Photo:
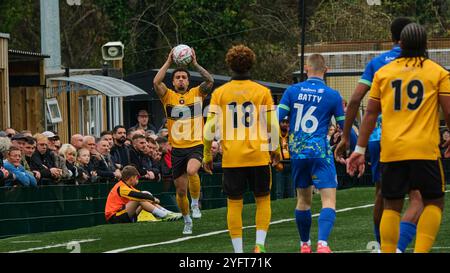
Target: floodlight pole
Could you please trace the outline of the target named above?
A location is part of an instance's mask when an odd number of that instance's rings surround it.
[[[305,4],[305,0],[299,0],[299,6],[298,4],[299,12],[299,22],[301,30],[301,46],[300,67],[300,82],[302,82],[305,80],[304,71],[304,61],[305,41],[306,21]]]

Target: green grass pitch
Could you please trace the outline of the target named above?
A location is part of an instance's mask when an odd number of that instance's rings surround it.
[[[69,253],[73,249],[67,247],[67,243],[73,241],[81,241],[79,250],[83,253],[98,253],[133,247],[137,247],[123,252],[164,253],[229,253],[233,251],[226,226],[226,208],[203,210],[203,217],[199,220],[194,220],[194,231],[192,236],[182,236],[183,221],[171,222],[158,222],[112,225],[104,225],[81,229],[14,237],[0,240],[0,252],[8,252],[13,251],[43,253]],[[338,191],[337,198],[337,216],[335,225],[329,240],[329,244],[334,252],[370,252],[367,248],[368,242],[373,241],[372,207],[374,194],[374,188],[354,188]],[[266,247],[268,252],[277,253],[287,253],[298,252],[299,237],[294,220],[295,199],[285,199],[272,202],[272,222],[267,236]],[[251,252],[254,246],[255,238],[255,230],[254,226],[255,204],[244,205],[243,218],[244,232],[244,252]],[[448,214],[450,207],[450,199],[447,194],[446,201],[446,208],[444,212],[440,232],[432,250],[434,252],[450,252],[450,218]],[[320,210],[320,196],[314,195],[312,213],[316,215]],[[313,220],[311,238],[314,243],[317,239],[317,215]],[[413,246],[413,242],[409,247],[408,252]]]

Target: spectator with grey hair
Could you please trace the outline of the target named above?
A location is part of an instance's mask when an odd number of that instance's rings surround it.
[[[73,145],[69,144],[63,144],[59,150],[59,156],[65,160],[65,164],[69,173],[69,174],[68,178],[75,179],[79,174],[77,169],[75,165],[76,155],[77,157],[77,151],[75,147]]]
[[[10,175],[8,171],[4,168],[3,163],[3,156],[9,149],[11,145],[11,142],[9,138],[5,137],[0,137],[0,187],[4,186],[4,183],[5,181],[8,177]]]

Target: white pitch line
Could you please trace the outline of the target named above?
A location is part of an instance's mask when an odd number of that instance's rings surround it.
[[[119,253],[143,248],[171,244],[185,241],[198,238],[211,236],[223,233],[227,233],[229,230],[222,230],[220,231],[216,231],[203,234],[200,235],[184,237],[163,242],[147,244],[118,249],[107,251],[103,253]],[[354,207],[336,210],[336,213],[340,212],[344,212],[357,209],[372,207],[375,205],[373,204],[366,205]],[[271,225],[283,223],[293,221],[296,219],[294,218],[290,218],[288,219],[284,219],[272,222],[271,221]],[[243,227],[243,229],[253,228],[257,226],[255,225]],[[317,213],[311,216],[313,217],[317,217],[321,214]]]
[[[84,239],[86,240],[70,241],[66,243],[59,244],[46,246],[42,247],[38,247],[21,250],[14,251],[10,251],[7,253],[21,253],[34,251],[38,250],[49,249],[54,248],[65,247],[70,243],[83,243],[96,241],[101,239]]]

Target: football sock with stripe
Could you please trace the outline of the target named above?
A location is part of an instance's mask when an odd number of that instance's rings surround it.
[[[400,233],[398,242],[397,247],[402,253],[405,252],[405,251],[407,247],[411,242],[416,234],[416,224],[410,222],[402,221],[400,224]]]
[[[298,231],[302,242],[308,242],[310,239],[310,232],[312,220],[311,210],[300,210],[296,209],[295,212],[295,217]]]
[[[330,208],[323,208],[320,213],[320,215],[318,219],[318,240],[321,241],[328,241],[328,238],[333,228],[336,217],[336,213],[334,209]]]
[[[414,252],[417,253],[425,253],[429,252],[434,242],[440,227],[441,222],[442,218],[442,210],[438,207],[434,205],[427,205],[424,209],[418,223],[417,228],[417,234]]]
[[[399,212],[393,210],[385,209],[383,213],[380,225],[381,245],[381,251],[384,253],[396,253],[397,243],[399,239],[399,235],[400,223],[401,217]]]

